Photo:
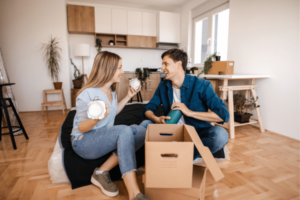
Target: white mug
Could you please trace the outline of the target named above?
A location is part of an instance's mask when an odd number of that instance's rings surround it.
[[[129,82],[130,85],[133,89],[137,90],[138,89],[140,85],[140,81],[136,78],[132,78]]]
[[[88,105],[87,114],[89,118],[94,119],[103,119],[106,112],[105,102],[101,100],[95,100],[91,101]]]

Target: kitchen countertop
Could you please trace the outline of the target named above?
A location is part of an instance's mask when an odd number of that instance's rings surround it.
[[[125,74],[134,73],[136,72],[134,71],[124,71]],[[160,74],[165,72],[159,71],[156,72],[152,72],[152,73],[157,74],[159,73]]]

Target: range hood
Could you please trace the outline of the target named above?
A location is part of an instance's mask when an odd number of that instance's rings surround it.
[[[157,49],[167,50],[177,48],[179,47],[178,44],[174,43],[157,43]]]

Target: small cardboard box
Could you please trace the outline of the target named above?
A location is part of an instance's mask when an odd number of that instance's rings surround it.
[[[162,188],[168,188],[168,192],[170,188],[178,188],[182,189],[187,188],[190,190],[194,187],[194,181],[199,181],[198,179],[193,178],[193,172],[195,169],[193,166],[194,144],[202,156],[202,157],[207,167],[211,172],[215,180],[218,181],[224,177],[214,158],[209,149],[203,145],[194,127],[188,125],[178,124],[149,124],[146,132],[145,149],[145,190],[152,188],[160,188],[158,191]],[[206,177],[206,168],[204,168],[203,175],[196,175],[199,173],[194,172],[194,176],[199,177],[201,183],[204,177]],[[176,189],[177,192],[181,190]]]
[[[212,67],[211,68],[208,72],[207,74],[225,75],[232,75],[234,72],[234,61],[216,61],[212,63]]]
[[[146,188],[145,186],[144,190],[146,197],[150,200],[199,200],[204,200],[205,198],[205,186],[206,180],[207,168],[199,166],[194,166],[193,169],[193,177],[192,188],[184,189],[172,189],[150,188]],[[145,175],[144,173],[143,177],[143,181],[145,184]]]

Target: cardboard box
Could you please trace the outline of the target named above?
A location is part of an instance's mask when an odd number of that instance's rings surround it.
[[[166,188],[170,189],[173,188],[181,188],[179,189],[188,188],[190,191],[194,186],[194,181],[200,181],[201,183],[206,176],[206,168],[204,168],[203,175],[198,175],[202,173],[195,172],[194,175],[200,179],[193,179],[193,172],[195,169],[193,166],[194,144],[202,156],[202,157],[207,167],[216,181],[218,181],[224,177],[223,173],[222,173],[208,147],[205,147],[202,143],[194,127],[188,125],[178,124],[149,124],[146,132],[145,149],[145,189],[156,188]],[[177,192],[181,190],[176,189]]]
[[[204,200],[205,198],[205,186],[206,180],[207,168],[199,166],[194,166],[193,169],[193,177],[192,188],[184,189],[172,189],[150,188],[146,188],[145,186],[144,190],[146,197],[150,200],[199,200]],[[145,173],[143,176],[143,182],[145,183],[146,182]]]
[[[226,75],[232,75],[234,72],[234,61],[216,61],[212,63],[212,67],[211,68],[208,72],[207,74]]]

